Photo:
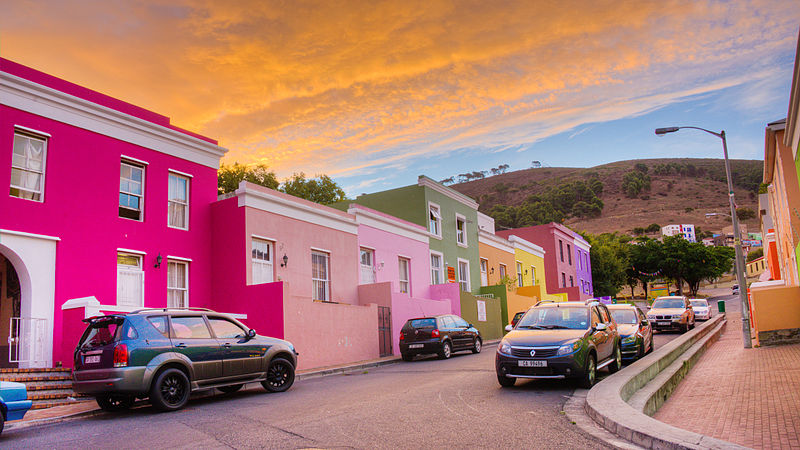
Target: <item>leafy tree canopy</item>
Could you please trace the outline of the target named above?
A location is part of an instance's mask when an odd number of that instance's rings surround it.
[[[231,165],[221,165],[218,174],[218,194],[225,194],[235,191],[242,180],[246,181],[318,203],[329,204],[346,199],[345,193],[341,187],[327,175],[319,175],[314,178],[308,179],[304,173],[296,173],[282,183],[279,183],[274,171],[269,170],[268,166],[263,164],[247,165],[236,162]]]
[[[252,165],[246,165],[235,162],[231,165],[227,165],[223,163],[218,170],[218,194],[224,194],[233,192],[237,189],[240,182],[244,180],[250,182],[273,189],[277,189],[279,184],[274,171],[270,171],[267,165],[262,164]]]

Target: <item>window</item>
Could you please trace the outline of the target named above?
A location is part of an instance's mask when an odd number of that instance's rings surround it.
[[[570,283],[570,287],[574,287],[574,280],[572,275],[569,276]]]
[[[481,284],[481,286],[487,286],[488,284],[488,260],[486,259],[481,258],[480,261]]]
[[[143,199],[144,168],[145,167],[124,161],[121,164],[120,184],[119,207],[119,217],[131,219],[139,221],[143,220]]]
[[[464,217],[456,215],[456,239],[458,244],[462,246],[467,246],[466,225],[466,220]]]
[[[536,281],[535,266],[532,265],[530,268],[531,274],[531,285],[534,286],[536,285]]]
[[[117,304],[121,306],[130,306],[139,307],[143,306],[143,295],[144,273],[142,269],[142,256],[135,254],[119,252],[117,255],[117,265],[118,269],[117,282]]]
[[[469,267],[469,261],[458,260],[458,280],[461,290],[465,292],[470,292]]]
[[[567,245],[567,250],[568,264],[571,265],[572,265],[571,248],[571,247],[568,243]]]
[[[368,284],[375,283],[374,252],[372,249],[360,248],[360,280],[361,284]]]
[[[318,251],[312,251],[312,299],[322,301],[330,301],[330,287],[329,266],[330,254]]]
[[[166,316],[149,316],[148,320],[154,328],[162,334],[163,336],[168,337],[168,324]]]
[[[37,201],[43,201],[43,190],[45,170],[46,150],[47,139],[15,130],[13,141],[13,147],[11,169],[10,196]]]
[[[178,175],[170,172],[168,180],[169,188],[168,211],[168,226],[173,228],[188,229],[189,219],[189,180],[187,177]]]
[[[431,203],[429,203],[429,232],[436,236],[441,237],[441,214],[439,206]]]
[[[254,238],[252,238],[251,249],[251,258],[252,284],[259,284],[274,282],[274,247],[271,241]]]
[[[410,293],[409,272],[410,262],[408,259],[400,257],[398,260],[399,272],[399,289],[401,293]]]
[[[596,307],[591,307],[591,312],[592,326],[594,326],[601,322],[601,320],[600,316]]]
[[[507,266],[504,264],[499,264],[499,274],[502,281],[507,275]]]
[[[244,338],[246,335],[246,330],[243,329],[238,325],[226,319],[215,317],[208,317],[209,323],[216,337],[220,339],[229,339]]]
[[[203,317],[201,316],[189,316],[187,317],[172,317],[171,320],[173,338],[182,339],[211,339],[211,335]]]
[[[522,263],[520,262],[516,262],[516,266],[517,280],[518,287],[523,287],[524,283],[522,271]]]
[[[562,287],[566,287],[566,276],[564,272],[561,273],[562,277]]]
[[[179,308],[188,307],[188,263],[177,261],[168,261],[168,307],[174,307]]]
[[[561,262],[564,262],[563,241],[559,240],[559,244],[560,258]]]
[[[442,255],[440,254],[430,253],[431,261],[431,284],[440,284],[443,282],[442,265]]]
[[[469,323],[467,321],[460,317],[456,316],[452,316],[456,327],[460,327],[467,328],[469,327]]]

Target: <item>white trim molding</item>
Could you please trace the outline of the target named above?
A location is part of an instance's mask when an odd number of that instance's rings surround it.
[[[453,189],[443,185],[424,175],[420,175],[418,178],[418,185],[432,189],[450,198],[463,204],[468,207],[477,211],[479,204],[471,198]]]
[[[510,254],[514,254],[514,249],[513,244],[506,239],[503,238],[494,234],[489,233],[483,230],[479,230],[478,235],[479,244],[481,243],[492,247]]]
[[[183,172],[173,169],[168,169],[168,172],[178,175],[183,176],[189,178],[193,178],[193,175]]]
[[[314,204],[304,199],[296,198],[283,194],[268,192],[256,188],[248,182],[242,181],[235,193],[238,198],[238,207],[244,206],[306,222],[356,235],[358,234],[358,224],[353,216],[338,210],[321,205]]]
[[[15,124],[14,127],[17,130],[48,138],[52,138],[51,134],[34,129],[26,127],[21,125]]]
[[[134,254],[141,255],[145,256],[147,253],[143,251],[130,249],[122,248],[116,248],[117,252],[121,252]]]
[[[347,212],[355,217],[356,221],[359,225],[369,226],[380,230],[411,239],[424,243],[428,243],[429,232],[423,227],[413,224],[393,220],[380,214],[351,205]]]
[[[58,237],[49,236],[45,235],[23,232],[15,231],[4,229],[0,229],[0,234],[5,234],[18,236],[23,237],[27,237],[47,240],[56,241],[62,240]]]
[[[165,259],[178,261],[185,262],[192,262],[192,259],[190,258],[168,255]]]
[[[122,160],[147,166],[149,165],[149,162],[122,154],[120,156]]]
[[[543,248],[520,237],[515,235],[510,235],[508,239],[514,246],[515,249],[519,249],[525,251],[538,257],[543,258],[546,252]]]
[[[217,169],[221,158],[226,153],[227,149],[201,139],[89,101],[5,72],[0,71],[0,103],[24,111],[156,151]]]
[[[574,246],[584,250],[587,252],[590,252],[591,244],[590,244],[583,239],[581,238],[575,237],[574,242]]]

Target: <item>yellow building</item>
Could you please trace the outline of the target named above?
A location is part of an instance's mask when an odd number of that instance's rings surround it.
[[[766,258],[762,256],[762,257],[756,259],[752,261],[746,263],[746,269],[747,277],[751,277],[758,276],[766,270]]]
[[[559,294],[548,294],[545,281],[545,264],[544,260],[545,250],[541,247],[522,238],[512,234],[508,239],[514,248],[515,263],[514,268],[517,281],[517,293],[524,296],[535,297],[540,300],[559,301],[567,301],[567,293]]]

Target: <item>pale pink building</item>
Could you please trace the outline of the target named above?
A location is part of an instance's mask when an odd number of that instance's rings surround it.
[[[216,201],[218,163],[226,151],[211,139],[171,126],[169,118],[0,58],[0,185],[4,191],[0,198],[0,367],[29,367],[72,366],[72,354],[84,326],[79,319],[104,311],[129,311],[144,307],[185,306],[216,307],[211,295],[211,204]]]

